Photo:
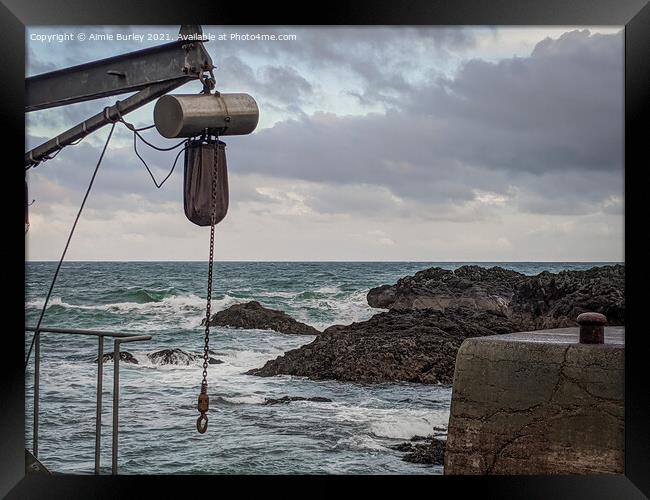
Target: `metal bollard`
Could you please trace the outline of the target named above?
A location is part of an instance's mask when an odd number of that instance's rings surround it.
[[[607,323],[607,318],[602,314],[594,312],[586,312],[579,315],[576,320],[580,326],[579,341],[582,344],[604,344],[604,327]]]

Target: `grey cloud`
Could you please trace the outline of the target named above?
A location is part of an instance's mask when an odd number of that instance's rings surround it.
[[[301,43],[265,44],[271,62],[258,73],[241,60],[245,51],[256,50],[257,44],[228,44],[229,57],[222,58],[217,78],[227,88],[259,95],[261,107],[293,108],[295,118],[245,137],[227,137],[229,169],[233,175],[259,175],[288,180],[294,179],[323,184],[323,189],[310,191],[304,203],[318,213],[383,213],[446,220],[480,220],[498,215],[499,208],[473,204],[479,191],[503,196],[507,204],[523,212],[553,214],[618,213],[622,205],[604,200],[622,198],[622,157],[623,76],[621,35],[591,35],[585,31],[570,32],[558,39],[541,41],[529,57],[507,59],[494,63],[478,60],[467,61],[454,78],[435,78],[425,85],[411,85],[381,60],[408,42],[441,49],[459,42],[471,45],[471,36],[459,29],[440,34],[438,30],[382,28],[332,31],[300,29]],[[323,112],[308,116],[299,108],[300,97],[311,94],[315,85],[288,65],[272,58],[282,56],[318,58],[314,63],[347,64],[376,89],[361,96],[372,101],[383,100],[389,108],[387,112],[343,117]],[[151,180],[128,146],[111,150],[97,186],[99,196],[123,193],[152,193]],[[56,159],[48,173],[53,181],[78,191],[84,188],[99,151],[92,144],[83,143]],[[255,192],[253,184],[242,187],[231,181],[234,204],[238,200],[272,204],[276,202]],[[151,196],[161,202],[181,200],[179,169],[165,188]],[[172,155],[145,152],[159,178],[166,174]],[[362,195],[354,186],[371,186],[370,194]],[[389,195],[405,200],[405,205],[394,204]],[[379,55],[367,57],[375,49]]]
[[[395,107],[386,113],[341,117],[324,113],[279,123],[246,139],[246,146],[232,148],[234,161],[242,171],[339,184],[368,184],[384,186],[397,195],[419,201],[461,203],[473,199],[475,189],[505,194],[511,185],[520,188],[519,206],[522,210],[540,213],[588,213],[602,208],[602,200],[612,196],[622,196],[623,132],[623,76],[621,35],[591,35],[585,31],[574,31],[557,40],[541,42],[530,57],[509,59],[496,63],[474,60],[467,62],[454,79],[438,79],[427,86],[405,89],[401,95],[402,108]]]
[[[297,110],[304,99],[312,94],[314,89],[311,83],[293,68],[287,66],[273,65],[264,65],[256,74],[251,67],[236,56],[228,56],[221,61],[218,77],[219,88],[226,91],[236,90],[240,92],[247,92],[259,96],[263,103],[285,109],[289,106],[294,106]]]

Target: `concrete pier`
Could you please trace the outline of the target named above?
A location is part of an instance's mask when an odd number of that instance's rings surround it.
[[[473,338],[465,340],[459,350],[456,360],[444,472],[448,474],[557,474],[624,473],[624,327],[605,327],[603,344],[579,344],[579,328],[569,328]]]
[[[26,474],[51,474],[49,470],[36,458],[34,456],[29,450],[25,449],[25,470]]]

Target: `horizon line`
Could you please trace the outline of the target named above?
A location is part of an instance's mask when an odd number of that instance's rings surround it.
[[[569,264],[592,263],[623,264],[625,260],[214,260],[214,262],[229,263],[455,263],[565,263]],[[204,263],[208,259],[200,260],[196,259],[194,260],[67,260],[63,262],[72,263],[89,263],[93,262],[104,263],[115,263],[119,262],[128,263],[190,263],[197,262]],[[25,260],[25,263],[59,262],[57,259],[48,259],[46,260]]]

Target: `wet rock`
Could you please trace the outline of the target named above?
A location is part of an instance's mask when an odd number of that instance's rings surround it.
[[[430,437],[415,436],[411,441],[429,441],[426,443],[413,444],[412,442],[405,442],[390,446],[388,447],[394,450],[405,453],[403,460],[412,463],[439,465],[444,465],[444,461],[446,441]]]
[[[398,381],[452,384],[457,350],[466,338],[538,329],[574,326],[577,315],[588,310],[606,314],[611,325],[624,324],[624,264],[591,268],[586,271],[566,271],[555,274],[546,272],[535,276],[528,276],[496,267],[486,269],[475,266],[464,266],[454,271],[432,268],[399,280],[396,285],[371,290],[367,297],[371,306],[389,307],[389,311],[375,315],[367,321],[329,327],[311,343],[285,353],[261,367],[247,371],[250,375],[269,376],[283,374],[305,376],[314,379],[331,379],[366,382],[383,382]]]
[[[444,465],[444,461],[446,445],[446,441],[433,438],[428,444],[417,444],[412,446],[412,450],[406,454],[402,459],[407,462],[422,464]]]
[[[559,273],[544,272],[532,277],[498,267],[486,269],[479,266],[464,266],[452,271],[436,267],[421,271],[412,276],[403,277],[393,285],[384,285],[370,290],[367,296],[370,307],[404,310],[427,309],[445,311],[449,308],[464,307],[479,311],[490,311],[506,315],[522,330],[557,328],[575,326],[575,319],[581,312],[592,311],[606,315],[610,325],[623,325],[625,308],[624,287],[625,265],[598,266],[585,271],[563,271]]]
[[[233,328],[254,329],[271,330],[282,333],[304,335],[317,335],[321,333],[318,330],[306,324],[300,322],[292,318],[284,312],[267,308],[263,306],[257,301],[251,301],[246,303],[236,304],[214,314],[210,320],[210,325],[224,326]],[[204,324],[205,320],[201,323]]]
[[[331,402],[332,400],[328,398],[322,397],[309,397],[291,396],[285,396],[276,399],[272,398],[266,398],[262,405],[286,404],[293,401],[300,401],[323,402]]]
[[[208,364],[222,364],[223,362],[224,361],[214,358],[210,358],[209,357]]]
[[[180,349],[166,349],[146,355],[152,363],[160,365],[188,365],[193,364],[197,361],[202,359],[202,355],[188,353]]]
[[[608,266],[595,267],[585,271],[563,271],[557,274],[544,272],[521,281],[515,288],[508,315],[520,326],[521,330],[535,330],[576,326],[575,319],[581,313],[591,311],[606,315],[609,325],[625,325],[625,297],[624,293],[625,277],[625,265],[610,265]]]
[[[401,452],[408,452],[412,451],[413,447],[412,443],[407,442],[403,442],[405,443],[400,443],[396,445],[392,445],[388,448]]]
[[[376,382],[405,381],[433,384],[438,383],[451,384],[456,353],[465,338],[514,331],[514,325],[505,317],[489,312],[478,312],[464,308],[444,312],[429,310],[400,311],[394,310],[376,315],[366,321],[355,323],[342,328],[328,329],[310,343],[267,362],[263,367],[247,371],[250,375],[267,376],[282,374],[305,376],[314,379],[333,379],[349,381]]]
[[[138,360],[130,353],[127,351],[120,351],[119,356],[120,354],[120,362],[123,362],[135,364],[139,364]],[[108,361],[112,361],[114,358],[114,352],[103,354],[102,359],[102,363],[106,363]],[[97,363],[99,358],[96,358],[94,362]]]
[[[392,309],[431,309],[443,311],[450,307],[466,307],[471,309],[504,313],[512,298],[516,284],[527,277],[523,274],[497,267],[488,268],[472,265],[461,267],[453,271],[436,267],[417,272],[414,276],[403,277],[394,285],[384,285],[370,290],[367,296],[368,304],[372,307]]]

